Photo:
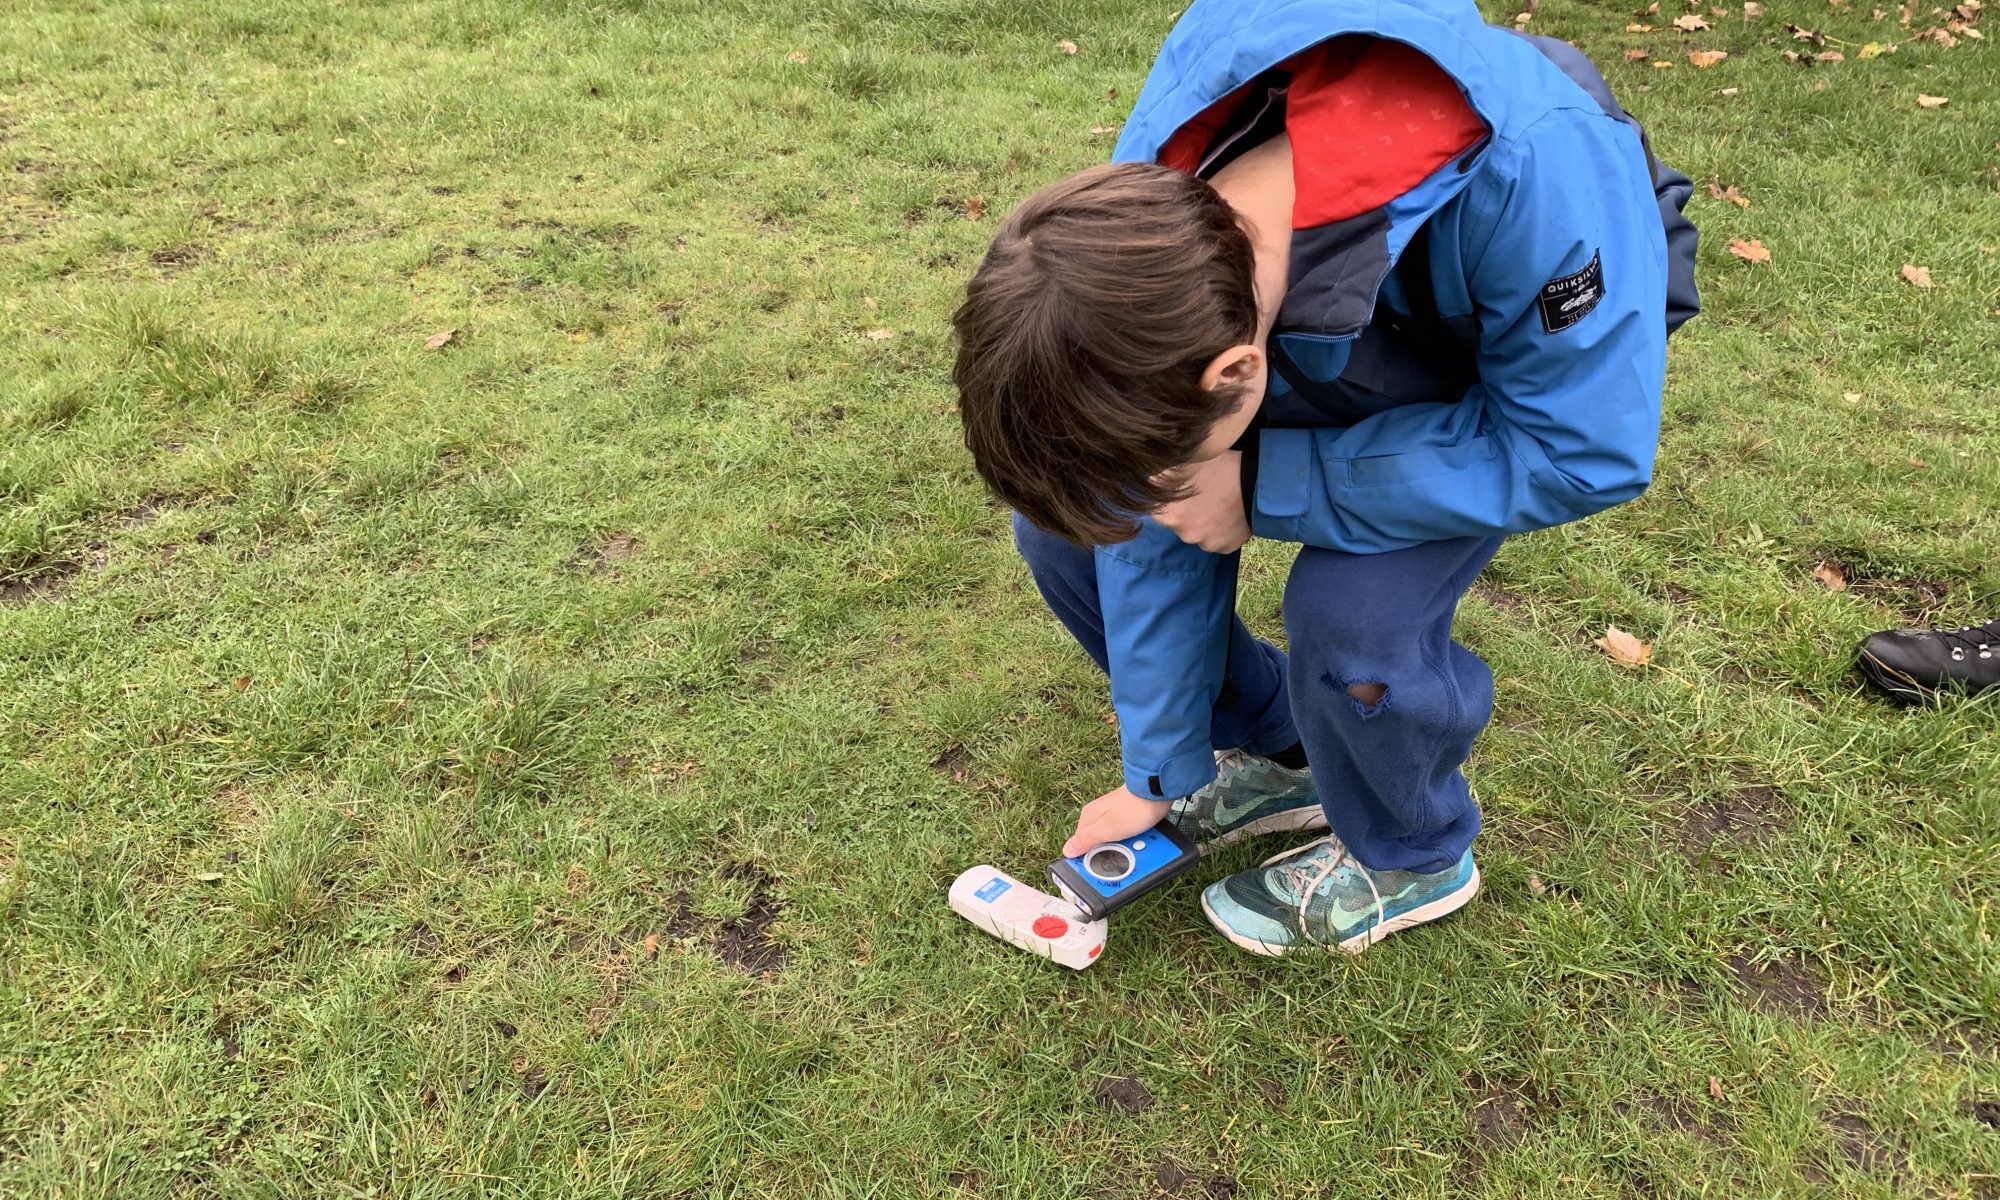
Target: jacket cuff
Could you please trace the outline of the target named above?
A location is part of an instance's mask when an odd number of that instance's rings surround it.
[[[1313,492],[1318,482],[1315,476],[1315,448],[1312,431],[1299,429],[1266,429],[1259,439],[1258,467],[1254,490],[1245,490],[1249,524],[1256,536],[1277,540],[1304,542],[1301,533],[1313,506]]]
[[[1253,428],[1237,447],[1240,453],[1240,489],[1245,522],[1248,526],[1254,519],[1256,508],[1256,490],[1260,463],[1262,438],[1260,429]]]
[[[1178,799],[1198,791],[1217,776],[1213,750],[1201,749],[1176,755],[1157,765],[1136,765],[1128,760],[1124,765],[1124,785],[1137,796],[1158,800]]]

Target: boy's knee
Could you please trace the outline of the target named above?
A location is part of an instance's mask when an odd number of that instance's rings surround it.
[[[1357,603],[1359,590],[1368,586],[1364,571],[1353,561],[1355,556],[1303,547],[1295,561],[1285,589],[1282,612],[1284,625],[1295,652],[1302,645],[1351,646],[1358,640],[1370,640],[1374,624],[1369,615],[1373,607]]]
[[[1373,708],[1381,703],[1388,690],[1386,685],[1378,682],[1354,683],[1345,690],[1364,708]]]

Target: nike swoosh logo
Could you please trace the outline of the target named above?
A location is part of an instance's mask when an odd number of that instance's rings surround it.
[[[1231,824],[1244,817],[1269,800],[1269,796],[1253,796],[1246,804],[1230,804],[1224,796],[1218,796],[1214,812],[1218,826]]]

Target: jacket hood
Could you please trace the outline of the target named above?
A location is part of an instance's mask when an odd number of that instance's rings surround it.
[[[1168,35],[1114,149],[1114,162],[1155,162],[1172,134],[1257,76],[1314,46],[1343,35],[1366,35],[1403,43],[1426,55],[1457,83],[1475,113],[1496,133],[1513,127],[1517,89],[1501,85],[1513,48],[1494,39],[1517,40],[1485,23],[1471,0],[1200,0],[1195,0]]]

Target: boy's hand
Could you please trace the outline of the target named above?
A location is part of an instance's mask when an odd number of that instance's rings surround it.
[[[1075,831],[1064,844],[1062,854],[1066,857],[1074,856],[1101,844],[1133,836],[1150,829],[1164,819],[1170,807],[1171,801],[1142,798],[1121,785],[1086,805],[1080,812]]]
[[[1166,473],[1191,486],[1193,492],[1185,499],[1162,506],[1152,514],[1155,520],[1176,534],[1184,542],[1217,554],[1229,554],[1241,548],[1253,536],[1243,508],[1240,451],[1227,451],[1212,459],[1183,466]]]

